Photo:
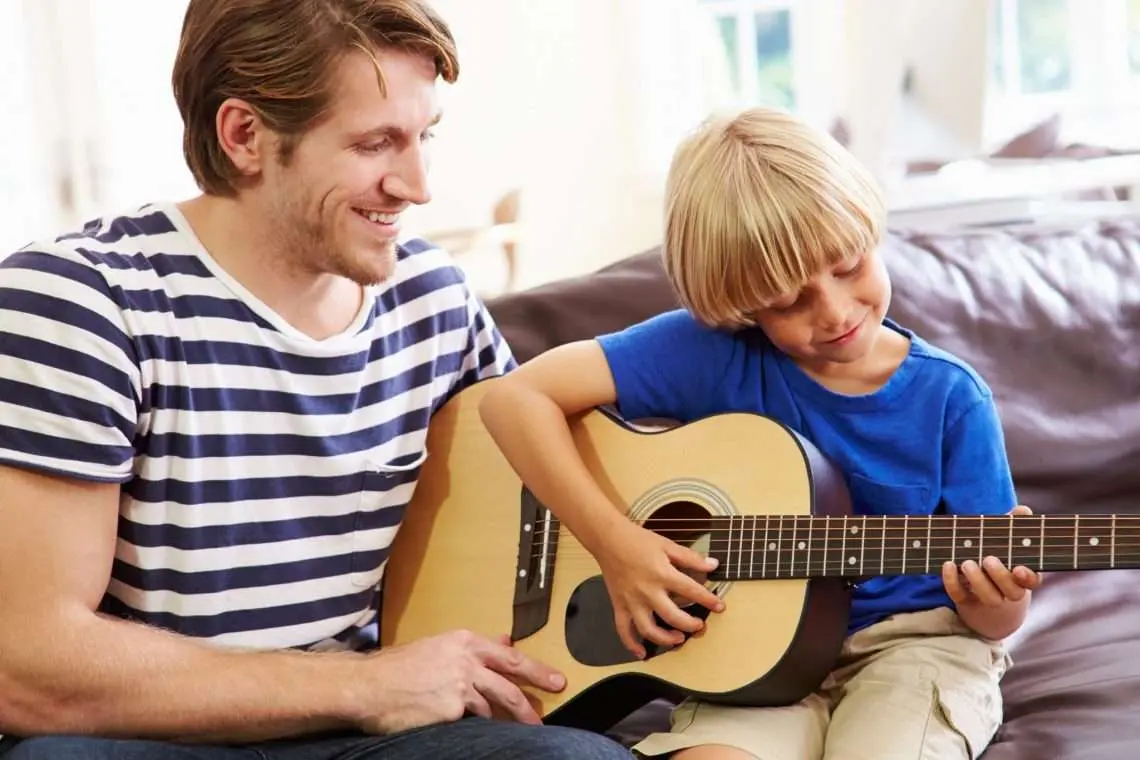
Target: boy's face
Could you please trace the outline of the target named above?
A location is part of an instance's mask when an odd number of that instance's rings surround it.
[[[809,280],[798,292],[776,300],[756,314],[756,322],[775,346],[793,358],[808,365],[846,364],[860,360],[868,354],[874,345],[889,305],[891,293],[890,282],[883,264],[875,251],[854,255]]]

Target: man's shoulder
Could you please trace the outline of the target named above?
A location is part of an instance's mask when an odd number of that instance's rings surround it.
[[[77,229],[54,237],[35,240],[0,259],[0,266],[9,271],[9,277],[15,277],[17,272],[31,272],[84,281],[88,284],[101,281],[111,288],[145,277],[159,280],[171,274],[187,274],[204,276],[208,273],[200,259],[187,249],[186,237],[164,207],[150,204],[138,208],[93,218]]]
[[[381,286],[381,306],[389,308],[408,302],[425,299],[432,304],[434,310],[453,307],[466,303],[471,294],[466,273],[446,249],[422,237],[411,237],[399,241],[397,248],[397,264],[393,277]]]

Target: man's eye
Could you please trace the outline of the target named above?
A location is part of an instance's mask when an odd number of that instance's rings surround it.
[[[361,153],[370,154],[381,152],[390,145],[390,141],[384,139],[384,141],[362,144],[356,146],[356,150]]]

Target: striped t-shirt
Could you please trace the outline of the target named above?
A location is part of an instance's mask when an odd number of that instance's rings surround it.
[[[0,261],[0,462],[89,480],[121,483],[119,534],[110,584],[100,610],[228,646],[248,648],[366,648],[376,644],[379,584],[388,550],[424,460],[428,418],[449,396],[478,379],[501,374],[513,366],[510,350],[446,253],[416,239],[401,244],[394,277],[370,291],[354,323],[340,335],[317,341],[298,332],[225,273],[209,256],[175,205],[148,205],[129,215],[101,219],[50,243],[30,245]]]

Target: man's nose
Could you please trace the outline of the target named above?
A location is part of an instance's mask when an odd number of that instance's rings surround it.
[[[426,204],[432,199],[428,181],[428,163],[425,151],[421,145],[417,143],[402,151],[397,162],[393,168],[382,180],[381,189],[386,194],[414,204]]]

